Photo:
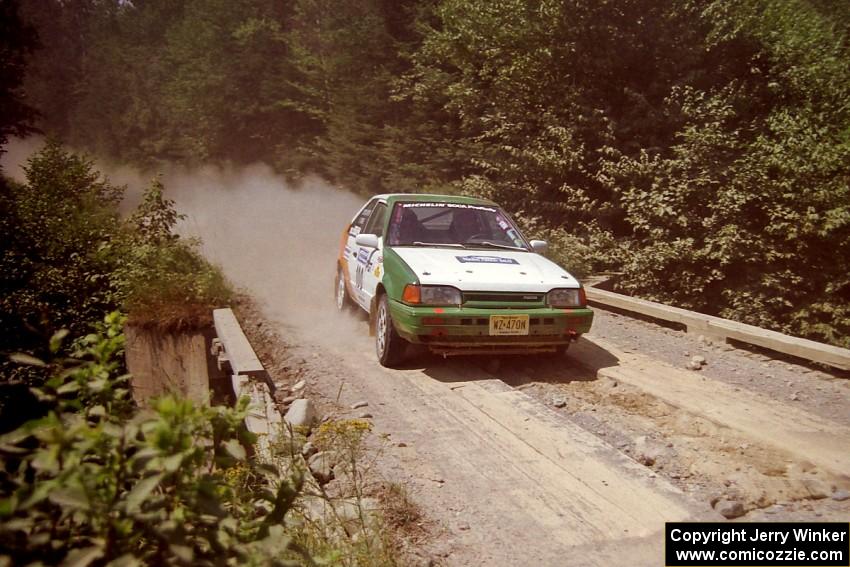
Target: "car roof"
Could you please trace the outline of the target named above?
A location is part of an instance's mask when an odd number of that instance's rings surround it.
[[[425,194],[415,194],[396,193],[394,194],[384,194],[375,196],[378,198],[386,201],[389,206],[397,202],[435,202],[461,204],[484,205],[499,206],[494,202],[489,200],[472,197],[453,195]]]

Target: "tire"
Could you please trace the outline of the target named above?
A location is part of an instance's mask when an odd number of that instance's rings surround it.
[[[381,365],[385,367],[392,368],[396,366],[403,358],[406,350],[407,342],[396,332],[390,312],[387,296],[384,294],[379,297],[377,304],[377,310],[375,317],[376,354]]]
[[[348,295],[345,283],[345,277],[342,268],[339,268],[335,280],[335,301],[337,310],[341,312],[348,311],[352,306],[352,301]]]

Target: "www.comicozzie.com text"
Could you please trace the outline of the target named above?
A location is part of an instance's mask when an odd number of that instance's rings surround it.
[[[846,541],[847,532],[840,530],[797,528],[790,531],[786,530],[767,530],[760,528],[752,528],[743,527],[730,530],[717,529],[704,531],[686,530],[675,528],[670,532],[671,541],[681,541],[695,543],[721,543],[725,545],[734,542],[774,542],[786,544],[792,534],[796,542],[837,542]]]

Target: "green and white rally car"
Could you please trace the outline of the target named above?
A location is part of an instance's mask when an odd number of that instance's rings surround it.
[[[353,302],[370,314],[370,330],[376,337],[376,351],[381,364],[389,367],[401,362],[407,343],[425,344],[432,352],[445,355],[484,353],[488,354],[564,352],[571,342],[590,329],[593,316],[580,283],[565,270],[539,254],[546,249],[545,241],[527,241],[505,212],[495,202],[467,197],[417,194],[376,195],[362,208],[342,233],[335,285],[336,302],[340,311]]]

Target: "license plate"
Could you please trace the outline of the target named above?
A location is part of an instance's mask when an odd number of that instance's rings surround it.
[[[491,315],[489,321],[489,335],[529,335],[529,316],[527,315]]]

